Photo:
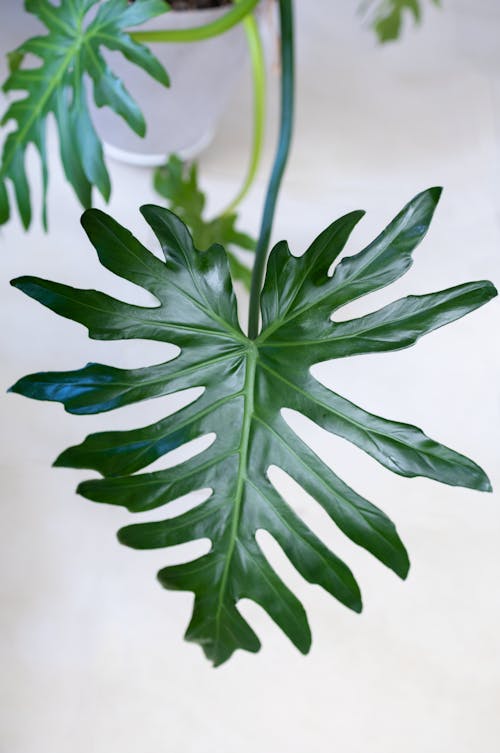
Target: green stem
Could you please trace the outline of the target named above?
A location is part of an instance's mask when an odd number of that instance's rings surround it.
[[[251,59],[253,83],[253,142],[250,162],[245,180],[238,194],[224,211],[224,215],[231,214],[245,197],[253,184],[261,159],[264,138],[266,111],[266,74],[264,53],[257,21],[253,14],[245,17],[244,24]]]
[[[280,0],[281,52],[281,114],[279,140],[275,160],[268,187],[252,276],[249,313],[249,326],[248,335],[250,339],[255,339],[259,333],[260,296],[265,270],[268,250],[277,200],[290,148],[293,124],[294,102],[294,55],[293,32],[293,9],[292,0]]]
[[[138,42],[148,43],[159,42],[175,42],[179,43],[201,41],[218,35],[227,31],[244,19],[248,14],[252,12],[260,0],[242,0],[237,5],[218,19],[210,23],[197,27],[186,29],[179,29],[134,31],[130,32],[131,38]]]

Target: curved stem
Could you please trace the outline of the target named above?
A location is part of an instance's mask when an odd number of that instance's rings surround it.
[[[244,19],[247,15],[253,11],[260,0],[241,0],[237,5],[218,19],[214,21],[204,25],[187,29],[154,30],[136,31],[129,32],[131,38],[138,42],[144,42],[148,43],[157,42],[175,42],[179,43],[201,41],[218,35],[224,33]]]
[[[285,169],[291,142],[293,122],[294,104],[294,56],[293,33],[293,11],[292,0],[280,0],[281,54],[281,107],[280,130],[277,151],[267,193],[252,276],[250,299],[248,337],[254,340],[259,334],[260,296],[266,265],[268,249],[279,190]]]
[[[266,109],[266,74],[264,53],[257,21],[253,14],[245,17],[244,24],[251,59],[253,83],[253,137],[251,157],[245,181],[237,195],[224,211],[224,215],[232,213],[247,194],[253,184],[261,159],[264,138]]]

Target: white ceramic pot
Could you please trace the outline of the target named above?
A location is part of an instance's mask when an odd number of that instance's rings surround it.
[[[201,42],[181,43],[154,43],[151,48],[168,72],[171,80],[171,87],[166,89],[137,67],[130,64],[117,53],[107,55],[113,70],[123,81],[143,112],[147,125],[146,138],[139,138],[123,121],[107,108],[94,108],[93,116],[98,132],[105,144],[107,155],[134,164],[154,166],[164,163],[168,154],[175,153],[186,159],[194,158],[212,141],[217,124],[240,77],[248,60],[246,41],[243,26],[239,24],[224,34]],[[224,8],[199,11],[171,11],[141,26],[141,30],[188,28],[212,22],[229,9]]]

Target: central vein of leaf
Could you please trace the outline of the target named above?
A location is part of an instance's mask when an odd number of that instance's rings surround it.
[[[219,595],[216,616],[216,643],[219,639],[220,619],[223,606],[232,559],[237,541],[245,483],[247,476],[247,469],[249,457],[249,444],[251,427],[254,411],[254,398],[255,380],[258,352],[256,347],[251,342],[246,358],[246,372],[244,390],[244,406],[241,437],[239,448],[239,463],[232,518],[228,551],[220,584]]]
[[[44,113],[46,105],[49,103],[54,93],[60,86],[73,60],[77,55],[81,46],[80,42],[77,38],[74,43],[68,48],[68,52],[61,60],[61,64],[58,70],[51,80],[49,85],[45,89],[37,105],[33,107],[23,126],[18,129],[13,140],[14,145],[22,144],[30,132],[33,125]],[[14,158],[16,151],[14,146],[4,160],[2,166],[2,174],[6,174],[10,165]],[[29,100],[31,95],[25,99]]]

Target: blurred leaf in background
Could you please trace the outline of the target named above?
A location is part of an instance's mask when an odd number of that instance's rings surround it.
[[[366,13],[375,32],[380,42],[383,43],[396,40],[400,37],[405,15],[409,13],[413,16],[415,23],[420,23],[422,16],[422,0],[368,0],[361,7],[362,13]],[[442,0],[428,0],[436,6],[440,6]]]
[[[61,158],[66,176],[84,208],[91,206],[92,187],[96,186],[106,200],[110,197],[111,183],[104,161],[102,146],[91,120],[85,83],[87,77],[92,83],[94,101],[98,107],[108,106],[118,115],[141,137],[146,133],[146,125],[142,113],[119,78],[114,75],[101,53],[102,48],[119,52],[165,86],[169,84],[168,74],[148,48],[134,41],[124,30],[142,23],[169,10],[164,0],[143,0],[132,5],[126,0],[108,0],[100,2],[95,16],[89,15],[99,0],[71,0],[56,6],[46,0],[25,0],[26,11],[37,16],[47,29],[47,34],[31,38],[8,55],[9,75],[3,86],[5,92],[24,92],[25,96],[11,102],[1,121],[2,125],[14,123],[14,127],[5,140],[0,168],[0,224],[7,222],[11,213],[6,181],[12,184],[24,228],[30,227],[32,216],[30,188],[25,166],[26,150],[31,143],[37,148],[41,162],[43,193],[42,216],[43,224],[47,229],[47,211],[48,161],[46,147],[46,127],[48,116],[53,113],[57,124]],[[41,65],[23,66],[27,55],[40,59]]]
[[[225,247],[233,280],[240,280],[249,290],[251,279],[251,269],[243,263],[230,249],[238,248],[247,251],[254,251],[256,243],[253,238],[237,229],[238,216],[236,212],[224,213],[210,220],[205,220],[203,216],[206,204],[206,194],[200,189],[198,181],[198,169],[195,163],[188,165],[176,155],[172,155],[164,166],[157,169],[154,180],[155,190],[168,201],[168,206],[188,227],[192,235],[195,247],[202,250],[206,250],[215,243],[220,244]]]

